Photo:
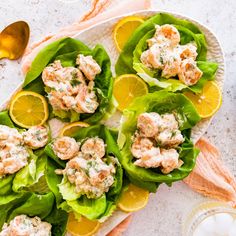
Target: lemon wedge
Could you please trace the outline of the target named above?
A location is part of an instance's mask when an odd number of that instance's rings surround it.
[[[197,110],[199,114],[202,118],[206,118],[210,117],[216,113],[219,109],[222,103],[222,94],[221,90],[218,85],[214,82],[212,81],[208,81],[203,88],[202,93],[200,94],[195,94],[191,92],[187,92],[183,94],[188,97],[193,103]]]
[[[132,212],[137,211],[145,207],[148,202],[149,196],[149,192],[132,184],[131,183],[128,187],[128,190],[123,192],[120,199],[118,203],[118,207],[123,211],[128,212]]]
[[[140,78],[137,76],[133,74],[125,74],[116,78],[114,85],[113,92],[113,94],[115,98],[118,103],[118,109],[121,111],[128,107],[129,104],[137,97],[144,95],[148,93],[148,87],[146,83]]]
[[[46,99],[41,95],[37,93],[29,91],[21,91],[16,94],[13,98],[10,103],[10,108],[9,110],[11,118],[15,123],[21,127],[26,128],[30,128],[31,126],[40,125],[44,124],[48,118],[49,113],[48,112],[48,107]]]
[[[92,221],[84,217],[80,217],[82,218],[78,221],[75,217],[73,213],[70,213],[67,225],[67,229],[69,233],[70,233],[74,236],[90,236],[95,234],[99,228],[100,227],[100,223],[97,221]]]
[[[76,134],[79,130],[80,128],[84,127],[88,127],[90,125],[87,123],[78,121],[78,122],[71,123],[64,126],[60,132],[60,136],[68,136],[73,137],[75,133]]]
[[[113,32],[113,38],[117,48],[120,52],[122,50],[125,44],[137,27],[145,21],[140,17],[136,16],[128,16],[119,21],[116,25]]]

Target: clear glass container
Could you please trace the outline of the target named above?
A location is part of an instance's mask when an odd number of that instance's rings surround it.
[[[234,218],[235,221],[236,219],[236,210],[229,205],[221,202],[215,201],[209,201],[196,205],[198,206],[194,207],[188,215],[186,220],[184,222],[183,227],[183,231],[182,235],[185,236],[193,236],[195,231],[202,222],[209,217],[220,213],[224,213],[228,214]],[[226,234],[223,235],[227,235],[227,232]],[[235,234],[236,236],[236,231]]]

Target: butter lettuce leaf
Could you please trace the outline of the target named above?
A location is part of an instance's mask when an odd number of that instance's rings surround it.
[[[98,123],[107,113],[110,109],[114,100],[112,100],[113,79],[110,67],[111,67],[110,59],[103,46],[99,45],[95,46],[95,48],[91,49],[82,42],[78,40],[70,38],[64,38],[59,40],[48,45],[38,53],[31,65],[30,69],[26,75],[25,80],[23,86],[23,90],[27,90],[37,92],[43,95],[46,95],[47,88],[44,88],[42,81],[41,75],[45,67],[56,60],[60,60],[64,67],[69,66],[75,66],[77,56],[80,52],[84,55],[92,55],[93,59],[98,63],[102,70],[102,72],[96,76],[95,81],[95,85],[94,89],[98,98],[99,106],[94,114],[79,114],[75,112],[71,111],[52,111],[52,108],[50,107],[51,112],[50,117],[56,116],[66,121],[75,122],[73,121],[82,120],[91,124]]]
[[[154,192],[161,183],[165,183],[169,185],[173,182],[183,179],[191,172],[194,167],[196,158],[198,154],[198,150],[194,148],[193,144],[189,139],[189,135],[186,135],[186,131],[192,128],[200,119],[200,118],[192,103],[182,94],[163,91],[155,92],[138,98],[124,111],[121,124],[121,128],[118,139],[118,144],[121,150],[121,157],[122,155],[121,163],[127,174],[131,182],[137,185]],[[178,119],[182,133],[185,137],[185,142],[180,147],[179,154],[184,163],[179,169],[177,169],[166,175],[157,169],[147,169],[139,167],[133,164],[134,157],[133,157],[131,152],[132,138],[137,128],[137,119],[140,114],[145,112],[156,112],[160,114],[169,113],[175,113]]]
[[[111,133],[105,126],[101,125],[96,125],[83,128],[81,128],[78,133],[75,133],[73,137],[79,142],[87,138],[92,137],[99,137],[103,139],[106,145],[106,156],[109,161],[109,156],[113,156],[117,158],[119,162],[117,163],[116,168],[115,180],[113,184],[110,188],[108,192],[104,194],[101,198],[95,199],[89,199],[84,195],[81,196],[75,192],[75,185],[71,184],[68,180],[66,176],[61,179],[57,181],[57,185],[54,184],[54,188],[53,192],[57,191],[60,193],[63,199],[59,206],[60,208],[65,210],[69,212],[73,211],[77,216],[82,215],[90,219],[104,219],[112,214],[112,213],[116,208],[116,204],[119,197],[122,189],[123,179],[123,172],[121,164],[119,163],[121,159],[121,155],[118,146]],[[58,158],[53,151],[51,143],[45,147],[45,153],[60,165],[60,168],[65,168],[65,161],[61,162]]]

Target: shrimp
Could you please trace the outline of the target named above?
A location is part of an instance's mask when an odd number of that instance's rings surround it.
[[[179,51],[179,53],[181,60],[187,59],[189,58],[193,58],[191,59],[196,60],[198,54],[197,51],[197,47],[192,43],[188,43],[190,44],[183,45],[179,45],[177,48],[177,54]]]
[[[174,170],[175,169],[180,167],[183,163],[183,161],[181,160],[179,160],[179,156],[178,152],[174,149],[161,149],[161,154],[162,158],[161,167],[162,165],[161,169],[162,173],[167,174]]]
[[[48,140],[48,129],[44,126],[33,126],[27,131],[22,133],[24,141],[24,145],[25,144],[29,147],[33,149],[37,149],[43,147],[47,144]]]
[[[151,112],[153,113],[143,113],[138,116],[137,125],[138,128],[143,136],[148,137],[153,137],[159,132],[159,128],[161,125],[162,121],[161,116],[157,113]]]
[[[161,44],[166,43],[168,43],[169,46],[174,47],[178,45],[180,41],[180,35],[177,29],[173,26],[169,24],[166,24],[161,26],[157,25],[156,27],[156,31],[154,37],[155,38],[157,43]]]
[[[170,114],[166,113],[166,114],[161,115],[162,121],[161,125],[160,130],[163,131],[167,129],[168,130],[175,130],[179,128],[179,125],[177,120],[176,119],[174,114]]]
[[[143,158],[143,157],[147,158],[154,155],[159,155],[160,151],[159,148],[154,147],[154,143],[148,138],[144,138],[140,136],[136,136],[132,145],[131,150],[132,155],[137,158]]]
[[[43,71],[42,75],[42,79],[45,85],[51,88],[58,88],[58,84],[63,83],[70,82],[75,83],[73,82],[77,81],[80,83],[84,83],[85,85],[85,80],[83,76],[83,75],[79,69],[72,67],[62,67],[61,62],[58,60],[53,63],[45,68]]]
[[[79,146],[77,142],[76,142],[74,138],[66,137],[67,136],[58,138],[53,142],[52,147],[55,154],[62,160],[66,160],[70,159],[74,157],[78,154],[79,150]]]
[[[181,60],[179,55],[174,52],[176,51],[172,51],[168,50],[165,57],[163,57],[163,62],[164,66],[162,72],[162,77],[167,78],[174,77],[179,73],[180,63],[181,65]]]
[[[81,148],[82,153],[85,154],[100,158],[101,158],[105,156],[105,144],[103,140],[97,137],[95,138],[90,138],[86,140],[83,144]]]
[[[49,102],[55,110],[63,110],[68,111],[69,109],[63,100],[64,93],[57,91],[53,90],[49,93],[48,94],[48,98]]]
[[[163,49],[160,45],[156,44],[155,44],[149,48],[149,49],[145,51],[141,54],[141,58],[140,59],[142,63],[146,66],[150,68],[161,69],[163,69],[164,66],[163,61]]]
[[[99,105],[99,103],[97,101],[97,97],[94,91],[90,90],[87,86],[81,84],[80,90],[78,94],[75,99],[76,100],[76,104],[75,107],[72,108],[79,113],[94,113],[97,108]]]
[[[15,156],[13,156],[2,160],[2,164],[4,167],[4,171],[5,173],[3,174],[11,174],[15,173],[28,164],[27,160],[27,156],[20,157],[19,155],[19,157]]]
[[[23,136],[19,133],[17,129],[8,127],[9,126],[1,125],[0,126],[0,147],[2,148],[9,143],[14,143],[15,145],[19,145],[21,144],[23,140]]]
[[[76,64],[78,64],[80,69],[88,80],[90,80],[90,81],[95,79],[96,75],[101,73],[101,69],[97,62],[91,57],[93,56],[85,56],[81,54],[79,54],[76,60]]]
[[[181,133],[180,130],[165,130],[163,131],[157,135],[155,139],[156,139],[157,143],[158,143],[162,146],[167,147],[176,147],[180,144],[184,142],[184,138]]]
[[[196,62],[191,58],[183,60],[181,64],[180,71],[178,74],[179,80],[188,86],[191,86],[197,83],[202,76],[203,72],[198,68]]]

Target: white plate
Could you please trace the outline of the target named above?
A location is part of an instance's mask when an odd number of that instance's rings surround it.
[[[112,65],[112,70],[115,76],[114,70],[114,66],[116,62],[119,55],[115,45],[112,37],[112,33],[114,26],[119,20],[125,16],[132,15],[142,16],[149,17],[161,12],[152,10],[145,10],[131,13],[117,17],[112,18],[101,23],[95,25],[81,32],[74,37],[84,42],[87,46],[93,47],[97,44],[102,44],[107,51],[111,59]],[[189,20],[198,26],[202,30],[206,37],[208,47],[207,60],[217,62],[219,66],[216,76],[216,81],[220,88],[223,89],[224,75],[224,57],[222,49],[220,44],[213,32],[203,25],[187,16],[180,15],[176,13],[170,12],[163,12],[171,14],[176,17],[181,19],[185,19]],[[122,221],[128,214],[118,211],[113,214],[113,215],[109,220],[105,222],[99,231],[96,235],[100,236],[104,236],[116,225]],[[211,122],[211,118],[203,120],[194,127],[192,131],[192,138],[195,143],[205,132]],[[9,77],[14,76],[19,73],[19,68],[15,62],[10,62],[9,70],[5,74]],[[6,108],[12,95],[9,95],[8,99],[0,104],[0,111]],[[4,90],[0,85],[0,92]],[[20,89],[21,85],[15,90],[16,91]]]

